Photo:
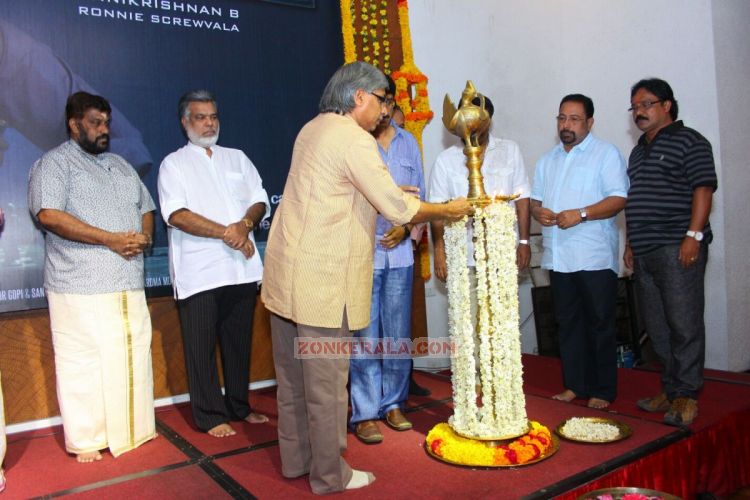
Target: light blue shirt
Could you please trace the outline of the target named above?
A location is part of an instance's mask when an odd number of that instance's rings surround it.
[[[425,189],[420,150],[416,139],[408,132],[399,127],[391,120],[391,125],[397,131],[386,152],[378,142],[378,149],[382,159],[386,164],[392,177],[397,185],[404,185],[419,186],[420,199],[424,199]],[[406,239],[393,248],[386,249],[379,243],[383,236],[393,225],[378,213],[376,225],[376,240],[374,258],[374,269],[384,269],[387,261],[389,268],[407,267],[413,265],[413,249],[410,237]]]
[[[557,213],[564,210],[581,208],[595,204],[607,197],[615,196],[626,198],[629,186],[625,161],[615,146],[600,140],[590,134],[567,153],[560,143],[538,161],[535,172],[531,198],[540,201],[543,206]],[[543,244],[542,268],[562,272],[591,271],[609,269],[618,274],[619,268],[619,234],[614,217],[601,220],[590,220],[564,230],[555,226],[542,228]]]

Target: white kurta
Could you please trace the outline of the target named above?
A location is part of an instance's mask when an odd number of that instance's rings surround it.
[[[257,203],[264,203],[266,207],[265,219],[270,215],[270,204],[256,168],[242,151],[213,145],[211,158],[207,155],[204,148],[189,143],[164,159],[159,170],[158,187],[162,216],[167,224],[172,213],[180,209],[187,209],[217,223],[227,225],[241,220],[249,207]],[[226,286],[256,282],[262,280],[263,266],[258,251],[249,259],[245,259],[242,253],[229,247],[221,240],[192,235],[169,225],[170,267],[176,298],[183,299],[200,292]],[[247,237],[255,244],[252,230]]]

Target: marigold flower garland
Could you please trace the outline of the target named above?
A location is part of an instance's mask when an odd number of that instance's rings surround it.
[[[455,433],[451,427],[445,423],[439,424],[430,430],[426,438],[426,442],[429,449],[433,454],[449,462],[459,464],[490,467],[520,465],[537,460],[545,456],[554,444],[549,429],[538,422],[530,421],[531,430],[527,434],[507,444],[481,441],[464,438]]]
[[[406,119],[405,128],[415,136],[421,148],[422,144],[422,132],[434,115],[430,108],[427,87],[428,78],[415,66],[409,25],[408,4],[406,0],[397,0],[396,4],[401,38],[402,66],[396,71],[391,72],[390,62],[391,54],[391,36],[387,18],[388,4],[387,0],[362,0],[357,13],[355,0],[341,0],[342,28],[345,62],[360,60],[373,64],[392,76],[397,86],[396,102],[404,113]],[[361,54],[357,53],[356,35],[361,39]],[[361,23],[361,28],[355,34],[355,20]],[[413,92],[408,91],[410,86],[414,87]]]
[[[427,86],[428,78],[415,66],[409,24],[407,0],[397,0],[396,4],[400,33],[400,41],[403,65],[396,71],[391,72],[391,56],[392,48],[397,49],[398,34],[391,41],[391,32],[388,21],[389,0],[360,0],[358,13],[356,0],[340,0],[342,20],[342,30],[344,46],[344,57],[346,64],[360,59],[379,67],[386,73],[390,73],[397,86],[396,102],[405,114],[405,129],[413,134],[422,150],[422,132],[435,113],[430,110]],[[421,276],[426,281],[430,279],[430,258],[427,232],[425,232],[419,249]],[[356,34],[361,38],[361,54],[357,53]],[[355,19],[361,22],[361,27],[355,35]],[[409,86],[414,86],[414,100],[409,91]]]

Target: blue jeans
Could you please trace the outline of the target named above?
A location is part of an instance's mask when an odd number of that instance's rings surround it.
[[[703,372],[705,356],[704,289],[704,277],[709,245],[702,244],[697,261],[685,270],[678,260],[679,245],[664,246],[645,255],[634,258],[634,275],[639,308],[645,328],[652,341],[654,349],[663,366],[662,379],[663,390],[670,401],[678,397],[696,399],[703,384]]]
[[[390,357],[385,355],[381,357],[359,352],[352,355],[350,362],[350,392],[352,411],[351,424],[382,418],[387,412],[401,407],[407,398],[412,360],[410,356]],[[394,345],[411,338],[411,317],[413,266],[399,268],[387,268],[374,271],[370,323],[368,327],[355,333],[354,337],[367,341],[369,346],[384,338],[392,338]]]

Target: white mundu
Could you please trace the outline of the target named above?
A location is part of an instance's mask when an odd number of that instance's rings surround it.
[[[151,323],[143,289],[92,295],[48,293],[48,299],[57,374],[57,389],[64,429],[66,451],[76,454],[89,453],[109,447],[111,454],[116,457],[155,437],[155,425],[153,403],[153,382],[151,356]]]

